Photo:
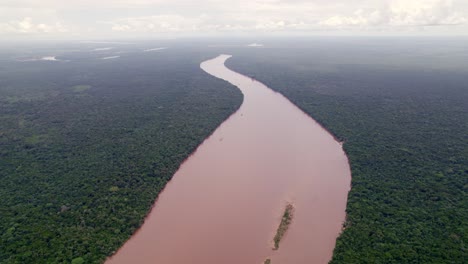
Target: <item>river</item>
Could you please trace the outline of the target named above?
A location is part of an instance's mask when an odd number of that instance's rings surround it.
[[[159,197],[143,225],[117,253],[107,260],[108,264],[130,263],[185,264],[261,264],[269,257],[272,264],[315,264],[326,263],[331,259],[336,239],[340,232],[344,221],[347,196],[350,188],[351,174],[347,158],[340,143],[328,132],[284,97],[257,81],[228,69],[223,63],[231,56],[221,55],[201,64],[201,68],[209,74],[227,81],[238,87],[244,95],[244,100],[239,110],[218,127],[181,166]],[[294,205],[294,218],[281,242],[278,250],[272,250],[275,234],[286,204]]]

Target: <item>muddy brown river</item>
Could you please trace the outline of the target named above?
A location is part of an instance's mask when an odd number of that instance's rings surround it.
[[[161,194],[143,225],[115,255],[107,260],[108,264],[128,263],[185,264],[261,264],[269,257],[272,264],[313,264],[327,263],[331,258],[337,237],[340,233],[345,217],[346,204],[351,178],[349,164],[340,144],[323,128],[284,97],[257,81],[228,69],[223,63],[231,56],[222,55],[214,59],[203,62],[200,67],[209,74],[227,81],[238,87],[244,95],[244,100],[239,110],[228,119],[184,162]],[[290,202],[294,207],[294,218],[281,242],[278,250],[272,250],[274,237],[285,207]]]

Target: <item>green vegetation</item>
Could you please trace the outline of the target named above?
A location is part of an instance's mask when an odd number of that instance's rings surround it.
[[[142,223],[154,200],[181,163],[216,127],[239,107],[243,97],[236,88],[203,72],[199,67],[200,62],[217,54],[202,56],[194,52],[174,49],[155,54],[133,53],[111,62],[90,58],[88,53],[64,53],[71,62],[13,62],[0,57],[0,227],[0,263],[100,263],[121,246]]]
[[[12,52],[0,49],[0,263],[99,263],[121,246],[140,225],[154,200],[181,163],[220,123],[239,107],[242,97],[237,89],[202,72],[198,66],[200,62],[227,50],[192,51],[186,46],[152,54],[137,53],[130,44],[120,58],[112,61],[101,60],[89,52],[67,52],[84,48],[80,45],[71,47],[37,47],[37,55],[61,53],[59,57],[70,62],[15,62],[12,58],[24,55],[24,46]],[[320,39],[312,41],[277,42],[276,46],[265,43],[266,48],[230,50],[234,56],[227,64],[237,71],[251,75],[283,94],[326,127],[341,140],[350,160],[353,177],[348,202],[346,228],[338,240],[332,263],[465,263],[467,258],[468,228],[467,178],[468,174],[468,103],[467,44],[462,41],[434,40],[411,40],[411,44],[398,40],[365,41]]]
[[[276,234],[274,238],[274,248],[272,249],[276,250],[279,249],[279,244],[281,240],[287,231],[292,220],[293,216],[293,206],[289,203],[286,207],[284,212],[279,226],[278,226]]]
[[[271,264],[271,259],[266,259],[264,262],[264,264]]]
[[[415,39],[408,41],[386,39],[359,41],[344,39],[320,39],[308,42],[301,46],[295,43],[265,44],[265,49],[233,51],[234,57],[226,63],[229,67],[239,72],[253,76],[284,95],[326,127],[338,138],[344,141],[344,148],[349,158],[352,171],[352,187],[348,199],[346,228],[337,241],[332,263],[465,263],[468,258],[468,203],[467,199],[468,181],[468,83],[467,64],[456,58],[467,54],[466,41],[434,40],[428,41]],[[432,52],[442,47],[444,52]]]
[[[85,262],[83,258],[79,257],[74,259],[73,259],[71,263],[74,264],[84,264]]]

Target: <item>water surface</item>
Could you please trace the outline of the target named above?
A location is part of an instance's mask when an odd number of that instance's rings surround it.
[[[258,264],[270,257],[273,264],[327,263],[331,258],[336,238],[339,234],[345,217],[346,201],[351,179],[348,162],[340,144],[324,129],[285,98],[259,82],[230,70],[223,65],[230,56],[222,55],[216,58],[202,63],[201,68],[210,74],[236,85],[244,95],[244,101],[240,109],[220,126],[179,169],[159,197],[143,226],[107,263],[209,264],[213,263],[234,264]],[[278,251],[272,251],[273,239],[287,203],[292,203],[295,208],[294,220],[282,240]]]

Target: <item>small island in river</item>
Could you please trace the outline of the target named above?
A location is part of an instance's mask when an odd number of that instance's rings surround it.
[[[283,214],[281,222],[279,226],[278,227],[276,234],[274,238],[274,250],[278,250],[279,248],[279,244],[281,240],[287,231],[292,221],[294,213],[294,208],[292,204],[287,204],[287,205]]]

